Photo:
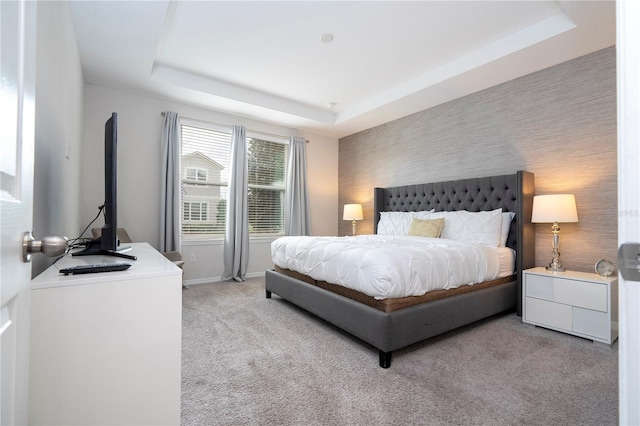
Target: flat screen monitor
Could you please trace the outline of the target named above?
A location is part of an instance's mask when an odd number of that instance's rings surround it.
[[[104,158],[105,162],[104,167],[105,187],[104,194],[105,198],[104,205],[104,225],[101,231],[101,246],[102,250],[115,251],[118,249],[117,224],[117,121],[118,115],[114,112],[105,124]]]
[[[131,250],[131,247],[125,247],[119,244],[117,231],[118,227],[117,220],[117,138],[118,133],[117,128],[118,114],[114,112],[105,124],[104,141],[104,175],[105,179],[104,184],[104,225],[101,230],[101,237],[93,241],[83,250],[72,254],[76,256],[101,255],[107,255],[121,257],[133,260],[136,260],[136,256],[124,254],[123,251]]]

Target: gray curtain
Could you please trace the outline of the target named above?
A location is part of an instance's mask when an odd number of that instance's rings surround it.
[[[306,143],[304,138],[291,136],[290,139],[288,164],[286,179],[285,212],[285,235],[298,236],[311,235],[311,230],[309,208],[309,200],[307,178]]]
[[[173,112],[166,112],[164,115],[164,120],[161,137],[161,202],[160,239],[159,248],[161,252],[180,250],[181,241],[180,224],[180,149],[178,119],[178,114]]]
[[[248,179],[246,132],[244,126],[234,126],[233,130],[231,151],[228,196],[226,214],[226,224],[224,244],[224,268],[223,279],[227,280],[244,281],[248,264],[249,240],[248,205],[247,195]]]

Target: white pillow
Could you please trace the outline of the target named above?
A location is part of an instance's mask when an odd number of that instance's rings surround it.
[[[415,212],[415,213],[414,217],[417,219],[424,220],[428,220],[433,219],[432,215],[434,214],[434,209],[432,209],[428,211],[423,211]]]
[[[501,239],[502,215],[502,209],[496,209],[491,211],[473,212],[469,212],[465,210],[448,212],[437,212],[429,215],[430,219],[441,217],[445,218],[444,228],[440,237],[459,241],[466,241],[493,247],[498,247]]]
[[[502,219],[500,239],[500,247],[505,247],[508,237],[512,221],[515,216],[515,212],[502,212]]]
[[[377,235],[408,235],[415,213],[424,213],[422,212],[381,212],[381,217],[377,229]]]

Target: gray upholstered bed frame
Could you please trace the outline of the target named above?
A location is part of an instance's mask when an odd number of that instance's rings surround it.
[[[390,367],[392,351],[505,311],[516,309],[517,314],[521,316],[522,290],[522,270],[534,266],[534,234],[531,216],[534,188],[534,177],[532,173],[520,171],[514,174],[435,183],[387,188],[375,188],[374,199],[374,233],[382,211],[419,211],[423,210],[448,211],[458,210],[483,211],[499,208],[516,213],[506,245],[516,250],[516,279],[507,283],[387,313],[275,271],[267,269],[265,289],[267,299],[273,293],[361,339],[378,349],[381,368]]]

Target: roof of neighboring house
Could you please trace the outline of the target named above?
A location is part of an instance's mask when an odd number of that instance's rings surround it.
[[[217,162],[206,155],[198,151],[193,152],[182,156],[182,159],[196,158],[200,158],[205,160],[209,162],[212,166],[217,168],[221,170],[225,168],[223,166]]]

